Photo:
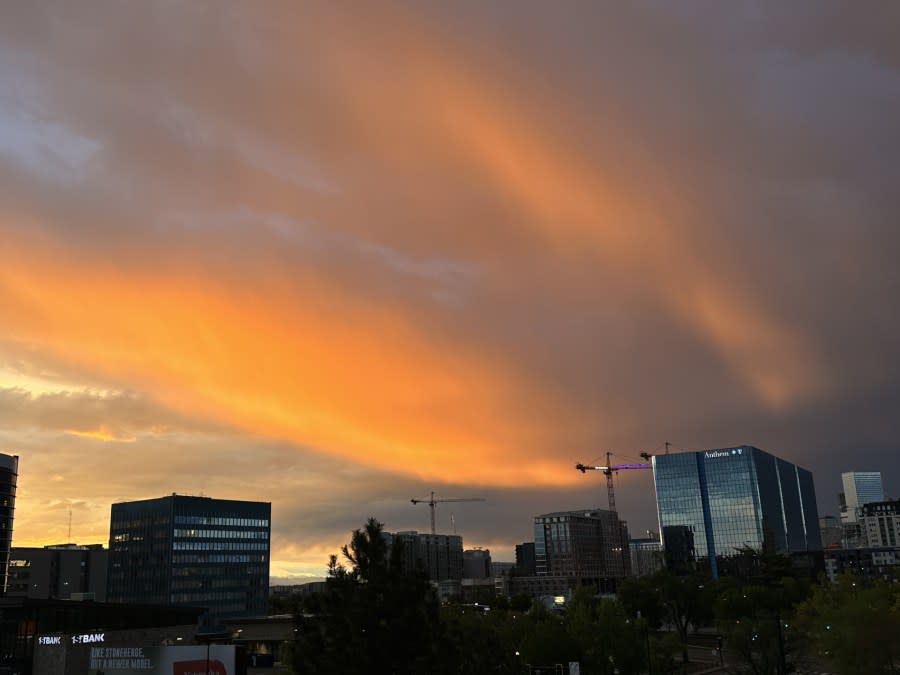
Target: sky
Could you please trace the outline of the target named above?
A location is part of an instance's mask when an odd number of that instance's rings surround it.
[[[0,451],[21,456],[14,545],[107,542],[110,503],[176,493],[272,501],[272,580],[295,583],[322,575],[329,556],[371,515],[393,530],[428,530],[428,508],[409,499],[481,497],[485,502],[438,505],[438,528],[511,561],[514,544],[530,540],[534,514],[605,505],[603,476],[575,472],[575,462],[632,461],[641,453],[753,444],[814,471],[820,514],[836,513],[841,470],[882,470],[888,493],[900,497],[900,78],[899,5],[892,2],[479,2],[424,1],[364,3],[28,2],[0,6]],[[633,470],[616,477],[618,509],[635,536],[656,524],[650,472]]]

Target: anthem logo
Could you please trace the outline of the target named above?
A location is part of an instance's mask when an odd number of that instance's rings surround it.
[[[704,452],[704,458],[708,459],[725,458],[723,457],[737,456],[742,455],[743,448],[735,448],[728,450],[722,450],[710,451]]]

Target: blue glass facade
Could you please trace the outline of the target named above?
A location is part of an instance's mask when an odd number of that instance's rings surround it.
[[[814,488],[810,472],[752,446],[741,446],[706,451],[654,456],[653,467],[661,532],[689,529],[692,533],[696,557],[707,561],[714,576],[718,575],[717,558],[735,555],[739,550],[749,548],[781,553],[820,550],[821,544]]]

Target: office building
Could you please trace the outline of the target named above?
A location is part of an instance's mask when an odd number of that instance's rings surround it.
[[[12,543],[18,468],[18,456],[4,454],[0,454],[0,577],[0,594],[5,594],[7,587],[10,552]]]
[[[515,555],[516,561],[515,565],[516,575],[521,576],[536,576],[535,551],[535,544],[532,542],[526,542],[515,546]]]
[[[841,522],[856,522],[861,508],[867,503],[885,501],[881,472],[845,472],[841,474],[843,489],[841,504]]]
[[[820,533],[823,549],[835,548],[839,548],[842,542],[843,532],[839,518],[835,516],[820,516],[819,523]]]
[[[824,551],[824,571],[828,579],[834,583],[840,575],[850,575],[875,579],[896,583],[900,582],[900,548],[871,548],[861,547],[850,549],[831,549]]]
[[[402,569],[408,572],[421,571],[427,574],[428,578],[433,582],[460,581],[463,577],[463,556],[462,537],[457,535],[425,534],[414,531],[406,531],[395,533],[383,533],[389,550],[393,552],[394,542],[400,543],[403,558]]]
[[[497,578],[503,576],[510,576],[513,572],[516,566],[514,562],[498,561],[494,561],[492,558],[490,565],[490,576],[493,578]]]
[[[491,561],[490,551],[485,549],[477,548],[463,551],[463,578],[468,579],[487,579],[492,578]]]
[[[606,510],[585,510],[549,513],[536,516],[534,520],[536,576],[570,577],[589,583],[598,583],[603,591],[615,588],[615,581],[628,575],[630,568],[627,528],[615,512]]]
[[[695,558],[708,568],[714,578],[718,578],[718,559],[750,550],[785,554],[822,550],[812,473],[754,447],[746,446],[653,456],[653,467],[659,521],[667,556],[670,548],[665,538],[677,534],[683,540],[686,531],[690,532]]]
[[[637,577],[649,575],[664,568],[664,557],[661,543],[658,536],[630,540],[629,545],[631,575]]]
[[[42,547],[13,547],[11,551],[7,597],[23,597],[35,599],[67,599],[106,601],[108,551],[100,544],[89,545],[61,544]]]
[[[900,546],[900,500],[867,503],[862,507],[859,518],[866,542],[866,546],[872,548],[886,547],[895,548]]]
[[[271,507],[269,503],[217,499],[173,494],[162,498],[112,504],[111,515],[107,598],[112,602],[169,604],[207,607],[204,625],[220,625],[224,618],[264,615],[268,611]]]

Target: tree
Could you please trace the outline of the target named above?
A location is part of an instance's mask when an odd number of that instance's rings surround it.
[[[480,675],[484,673],[520,673],[522,660],[516,655],[516,643],[512,615],[504,610],[483,611],[482,609],[457,605],[450,605],[442,609],[442,635],[439,650],[438,666],[434,675]]]
[[[645,626],[629,618],[624,607],[619,603],[595,596],[592,589],[580,588],[575,594],[566,612],[565,621],[566,630],[577,649],[578,658],[584,671],[601,675],[616,673],[639,673],[646,667]]]
[[[730,654],[737,658],[744,666],[757,675],[779,675],[787,672],[790,666],[788,656],[797,652],[799,636],[793,621],[796,606],[809,595],[809,580],[793,577],[790,562],[785,556],[758,556],[750,560],[752,567],[746,567],[752,572],[745,578],[728,577],[718,581],[715,608],[717,624]]]
[[[699,575],[677,575],[665,569],[651,575],[634,580],[624,586],[620,599],[632,617],[642,616],[647,622],[650,628],[658,628],[664,623],[671,624],[677,632],[681,645],[683,662],[688,662],[687,636],[690,630],[708,624],[712,619],[712,597],[709,587],[709,580]]]
[[[399,566],[402,556],[401,543],[395,539],[395,547],[389,554],[381,523],[371,517],[363,529],[353,531],[350,543],[342,548],[343,559],[352,566],[348,569],[338,561],[337,554],[330,557],[326,591],[308,599],[304,613],[297,618],[297,642],[294,646],[294,665],[297,672],[316,674],[321,673],[397,673],[436,673],[437,651],[441,630],[438,599],[427,579],[422,573],[404,573]]]
[[[900,672],[900,586],[877,580],[868,584],[854,577],[841,577],[836,584],[825,583],[817,587],[810,598],[798,608],[797,622],[809,640],[816,656],[831,663],[835,671],[844,675],[875,675]]]

